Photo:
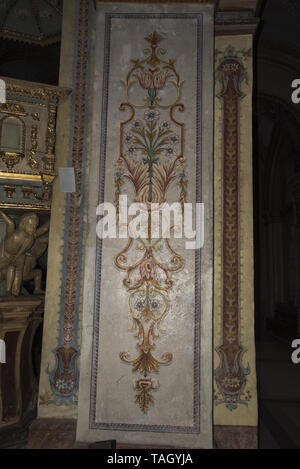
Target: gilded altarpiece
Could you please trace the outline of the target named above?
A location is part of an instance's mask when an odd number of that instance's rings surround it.
[[[125,442],[189,445],[193,447],[211,447],[212,289],[212,128],[213,12],[210,6],[185,6],[184,13],[180,6],[99,4],[97,12],[97,41],[104,46],[97,50],[94,81],[93,146],[94,150],[90,176],[89,225],[86,253],[83,324],[77,440],[114,437]],[[183,222],[188,216],[195,221],[196,203],[204,203],[204,243],[202,249],[188,249]],[[99,204],[112,203],[122,232],[120,237],[100,239],[101,229]],[[164,232],[164,215],[156,216],[161,209],[175,202],[183,219],[172,224],[169,235]],[[131,224],[131,214],[124,220],[124,213],[134,202],[139,211],[140,223]],[[191,212],[186,208],[185,203],[190,203]]]
[[[6,360],[1,363],[0,376],[0,443],[2,447],[14,447],[15,440],[23,439],[25,425],[34,418],[36,410],[37,386],[33,362],[33,347],[37,330],[43,319],[45,270],[38,263],[39,258],[45,254],[48,244],[49,219],[52,197],[52,188],[56,175],[55,161],[56,117],[59,101],[71,93],[69,89],[10,79],[2,77],[1,84],[5,83],[5,93],[1,96],[0,111],[0,337],[5,347]]]
[[[71,93],[69,89],[3,78],[6,90],[5,102],[0,104],[0,208],[19,211],[28,210],[49,211],[51,207],[52,188],[56,175],[55,160],[56,115],[59,101]]]

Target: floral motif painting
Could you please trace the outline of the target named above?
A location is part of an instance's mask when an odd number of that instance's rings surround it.
[[[161,365],[166,365],[172,362],[173,354],[167,350],[159,359],[155,354],[156,342],[162,329],[162,323],[168,308],[168,291],[173,285],[171,275],[183,268],[184,258],[173,249],[169,238],[152,239],[151,230],[151,221],[154,203],[158,210],[167,200],[167,191],[171,181],[176,180],[179,187],[178,199],[183,209],[186,198],[187,179],[185,173],[185,161],[183,153],[184,124],[177,121],[174,116],[174,110],[184,112],[184,106],[180,102],[182,81],[177,71],[174,59],[165,60],[163,56],[166,51],[160,47],[163,36],[154,31],[144,39],[151,45],[144,50],[145,56],[143,60],[132,60],[132,65],[123,83],[127,100],[120,104],[120,110],[130,110],[130,118],[120,123],[120,154],[116,163],[115,180],[115,203],[119,214],[119,200],[125,180],[129,180],[133,185],[135,193],[134,201],[148,214],[148,237],[135,240],[130,236],[124,249],[116,255],[114,261],[117,268],[126,272],[126,277],[123,282],[128,294],[128,310],[132,319],[132,331],[138,331],[134,336],[137,341],[138,356],[131,358],[128,352],[120,351],[120,360],[132,366],[132,371],[140,373],[133,384],[136,391],[136,402],[145,414],[154,402],[152,391],[159,387],[158,380],[152,377],[153,372],[158,373]],[[133,102],[130,92],[134,86],[138,86],[147,92],[142,102]],[[168,103],[166,99],[161,97],[160,93],[168,83],[175,89],[175,99]],[[128,263],[127,254],[135,242],[140,255],[133,263]],[[163,264],[156,257],[157,250],[166,250],[169,254],[169,261]],[[132,279],[134,272],[138,272],[138,277]]]

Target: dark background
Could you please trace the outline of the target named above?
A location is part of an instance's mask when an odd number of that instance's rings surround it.
[[[300,448],[300,364],[294,364],[291,359],[293,339],[300,338],[299,292],[300,288],[300,145],[300,106],[292,103],[292,81],[300,77],[300,2],[289,0],[266,0],[259,3],[257,13],[261,20],[255,39],[254,48],[254,87],[253,150],[255,270],[255,311],[259,414],[259,439],[261,448]]]

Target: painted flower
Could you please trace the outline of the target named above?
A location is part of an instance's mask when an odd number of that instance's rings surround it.
[[[57,389],[62,390],[72,390],[74,386],[74,382],[71,380],[66,381],[63,379],[58,379],[55,384]]]
[[[58,379],[57,381],[56,379],[55,385],[57,389],[62,389],[63,387],[64,381],[60,379]]]
[[[73,386],[74,386],[74,382],[70,380],[68,381],[67,381],[66,385],[67,389],[72,390]]]
[[[161,71],[156,69],[155,73],[153,75],[153,80],[154,88],[159,89],[163,88],[167,79],[171,76],[172,76],[172,72],[169,70]]]
[[[130,156],[134,155],[135,152],[135,148],[133,146],[129,146],[126,152],[126,155]]]
[[[168,70],[161,71],[158,67],[154,69],[149,69],[142,71],[143,70],[138,70],[132,75],[137,77],[141,86],[145,89],[153,89],[151,88],[159,89],[163,88],[167,79],[172,75],[172,71]]]
[[[144,89],[148,89],[154,86],[150,86],[153,84],[153,75],[150,70],[149,68],[147,71],[138,70],[132,75],[138,78],[140,84]]]
[[[138,300],[135,305],[135,308],[139,311],[141,311],[144,307],[145,305],[143,300]]]
[[[179,141],[179,139],[177,135],[176,134],[172,134],[169,138],[169,143],[170,141],[171,145],[176,145]]]
[[[132,123],[132,127],[137,130],[138,130],[142,129],[143,125],[142,121],[141,120],[137,120]]]
[[[166,151],[167,156],[174,156],[175,154],[175,149],[171,146],[167,146],[169,147],[165,148],[165,153]]]
[[[151,122],[159,119],[159,112],[154,110],[147,110],[144,115],[145,120]]]
[[[151,305],[151,307],[153,311],[157,311],[158,310],[160,305],[159,301],[155,300],[152,300]]]
[[[241,382],[238,376],[225,376],[221,381],[223,386],[226,388],[239,388],[241,384]]]
[[[133,135],[129,133],[128,132],[125,136],[124,140],[127,145],[128,145],[132,142],[133,138]]]
[[[171,122],[165,121],[161,124],[161,129],[166,130],[170,129],[171,124],[169,123]]]

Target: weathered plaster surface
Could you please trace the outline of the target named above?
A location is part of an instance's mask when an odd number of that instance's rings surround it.
[[[201,176],[203,200],[205,204],[205,244],[201,254],[201,294],[200,359],[200,413],[200,435],[192,425],[193,419],[192,375],[193,371],[193,322],[189,313],[193,310],[193,253],[186,253],[188,269],[180,274],[181,285],[187,275],[190,279],[180,296],[176,291],[181,288],[174,275],[174,297],[170,296],[170,304],[175,303],[180,313],[176,320],[174,311],[166,317],[164,328],[169,332],[162,339],[162,352],[168,346],[178,357],[175,363],[161,370],[158,377],[162,385],[154,399],[156,403],[148,415],[143,415],[135,404],[130,383],[134,378],[130,369],[119,362],[118,353],[121,348],[132,347],[131,337],[128,331],[128,313],[126,309],[126,297],[122,292],[122,277],[113,266],[113,256],[119,251],[115,248],[120,246],[120,240],[106,241],[102,259],[102,274],[99,340],[99,350],[93,346],[99,337],[93,338],[93,327],[96,334],[94,303],[96,243],[96,210],[98,195],[95,188],[99,187],[99,158],[104,157],[99,152],[101,143],[101,105],[103,93],[103,49],[97,51],[94,82],[93,149],[93,159],[91,163],[88,232],[86,247],[86,257],[80,385],[77,436],[78,441],[113,438],[125,443],[189,445],[193,447],[208,447],[212,446],[211,431],[212,424],[211,403],[211,371],[212,259],[212,81],[212,21],[211,8],[196,8],[203,13],[204,29],[202,88],[203,92],[202,113],[202,171]],[[112,89],[109,99],[106,165],[105,177],[108,182],[113,176],[113,161],[118,149],[117,131],[120,118],[117,111],[120,103],[120,86],[113,88],[123,75],[117,67],[117,36],[112,36],[110,77]],[[195,93],[195,78],[187,91],[186,103],[187,158],[193,158],[195,154],[195,110],[191,93]],[[140,35],[145,36],[145,29],[162,28],[164,20],[176,45],[169,56],[194,53],[185,49],[177,36],[172,36],[178,27],[174,19],[161,19],[152,24],[133,24],[131,34],[141,27]],[[106,6],[104,11],[133,12],[195,13],[195,8],[187,5],[179,7],[121,6]],[[96,413],[94,418],[89,407],[91,390],[91,382],[98,378],[96,385]],[[104,32],[103,15],[99,12],[97,19],[97,43],[104,43]],[[137,52],[122,53],[123,40],[120,40],[120,60],[133,58]],[[113,200],[113,188],[108,183],[105,187],[105,200]],[[193,20],[186,20],[190,23],[190,37],[193,42]],[[192,160],[190,177],[192,182],[195,175]],[[96,367],[92,378],[90,369],[93,362]],[[195,181],[191,191],[195,202]],[[167,425],[170,429],[166,434],[161,426]],[[122,19],[118,19],[118,28],[122,26]],[[131,431],[125,431],[128,425],[132,425]],[[180,430],[180,426],[190,428]],[[97,353],[100,358],[95,360]],[[190,294],[184,299],[186,293]]]
[[[252,227],[252,135],[251,131],[252,113],[252,58],[249,56],[245,64],[249,77],[248,84],[243,83],[242,88],[246,96],[240,102],[240,186],[240,260],[241,336],[242,344],[246,351],[243,360],[246,365],[249,361],[251,373],[248,377],[247,388],[251,390],[252,398],[247,406],[240,406],[234,411],[230,411],[223,405],[216,406],[214,410],[214,423],[218,425],[257,425],[257,416],[253,300],[253,250]],[[128,432],[89,430],[89,388],[91,376],[93,325],[94,285],[95,278],[94,269],[90,268],[95,263],[95,213],[98,200],[97,190],[91,190],[87,204],[89,208],[89,218],[85,217],[85,226],[88,233],[85,245],[86,249],[83,331],[83,346],[80,350],[82,357],[79,416],[78,439],[86,440],[100,438],[116,438],[125,443],[151,441],[156,441],[153,433],[144,432],[140,434]],[[48,259],[48,272],[40,387],[40,396],[52,398],[47,367],[53,370],[55,363],[53,351],[58,345],[57,339],[62,281],[62,264],[64,244],[66,195],[60,192],[58,179],[55,183],[52,206],[54,215],[52,216]],[[222,162],[222,133],[223,129],[221,101],[216,98],[214,120],[215,124],[214,193],[214,348],[220,345],[222,313]],[[60,85],[72,87],[72,70],[75,62],[74,49],[75,2],[67,1],[65,5],[66,13],[64,17]],[[206,409],[202,415],[204,428],[210,428],[211,422],[212,385],[209,370],[211,366],[210,352],[211,342],[211,329],[208,321],[202,332],[201,342],[203,349],[208,352],[203,356],[202,381],[204,377],[206,385],[201,395],[201,406],[205,405]],[[58,118],[56,151],[57,167],[67,165],[69,140],[71,131],[71,96],[60,105]],[[99,177],[99,143],[101,123],[100,112],[95,112],[91,124],[93,136],[92,146],[93,164],[91,170],[90,181],[84,189],[97,188]],[[211,295],[210,278],[212,274],[211,260],[212,238],[210,231],[204,235],[207,249],[205,257],[202,256],[203,308],[210,309]],[[39,417],[77,417],[77,405],[59,406],[55,403],[46,405],[39,403]],[[252,48],[252,36],[244,36],[220,37],[216,38],[216,49],[223,50],[230,44],[237,49]],[[93,90],[96,103],[100,99],[102,82],[101,59],[100,51],[93,81]],[[210,102],[213,81],[213,72],[206,77],[204,98]],[[209,154],[209,144],[212,130],[208,119],[204,119],[203,135],[207,142],[205,146]],[[204,179],[206,186],[204,201],[209,207],[211,199],[211,177]],[[203,160],[203,172],[210,175],[212,162],[208,157]],[[212,223],[212,210],[206,211],[206,228]],[[209,429],[202,443],[208,446],[211,442]],[[98,25],[98,34],[97,43],[102,45],[103,37]],[[214,356],[214,369],[218,364],[219,356]],[[209,72],[211,65],[209,58],[205,69]],[[182,11],[183,5],[177,5],[175,9]],[[162,444],[161,435],[157,433],[157,438]],[[207,284],[203,283],[207,274]],[[171,441],[176,442],[177,435]],[[180,445],[184,442],[180,436]],[[188,435],[186,443],[190,444]],[[208,30],[213,27],[209,23]],[[187,12],[188,6],[183,7]]]
[[[226,53],[227,46],[232,46],[235,51],[250,50],[250,55],[243,61],[248,77],[248,82],[244,81],[241,86],[244,96],[239,102],[239,149],[238,192],[239,202],[238,215],[239,263],[238,267],[239,275],[239,339],[244,351],[242,361],[245,367],[249,363],[250,373],[247,377],[245,392],[249,391],[251,397],[248,403],[238,405],[236,409],[231,410],[224,404],[214,405],[214,425],[257,425],[256,363],[255,358],[254,325],[253,258],[253,197],[252,174],[252,76],[252,36],[246,35],[243,36],[216,37],[215,47],[217,51]],[[215,114],[214,173],[214,350],[222,343],[223,307],[223,272],[222,268],[223,254],[223,191],[224,187],[223,172],[223,109],[221,100],[215,97]],[[220,360],[218,355],[215,351],[214,358],[214,370],[219,364]],[[220,85],[216,79],[215,95],[220,94]],[[215,384],[215,392],[219,390]],[[222,53],[218,58],[222,57]]]

